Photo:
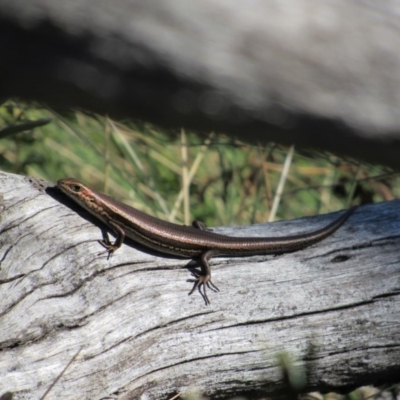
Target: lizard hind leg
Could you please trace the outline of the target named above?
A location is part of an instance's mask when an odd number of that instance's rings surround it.
[[[206,305],[210,304],[209,297],[208,299],[206,288],[208,287],[215,291],[219,291],[218,287],[212,283],[211,278],[211,270],[209,265],[209,261],[213,254],[212,250],[209,250],[203,253],[202,253],[198,261],[200,265],[201,269],[200,273],[194,273],[196,279],[193,287],[189,294],[190,295],[198,288],[200,293],[204,299]]]
[[[193,227],[200,230],[206,230],[204,231],[208,230],[206,226],[203,222],[196,220],[195,219],[192,223],[192,227]]]
[[[200,230],[209,231],[213,231],[213,229],[207,227],[203,222],[196,220],[195,219],[192,223],[192,227],[193,227]]]

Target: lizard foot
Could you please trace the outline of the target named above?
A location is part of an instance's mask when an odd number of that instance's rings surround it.
[[[193,272],[193,274],[196,278],[194,282],[194,285],[192,289],[189,293],[190,296],[198,287],[200,293],[202,296],[204,300],[206,305],[209,305],[210,303],[206,290],[207,287],[215,291],[219,291],[218,287],[214,284],[212,283],[210,275],[202,275],[198,273]]]
[[[118,247],[114,245],[110,242],[108,238],[107,238],[103,240],[98,240],[98,241],[106,250],[99,253],[98,252],[98,256],[103,254],[108,253],[108,255],[107,259],[109,259],[111,257],[114,252],[114,251],[118,249]]]

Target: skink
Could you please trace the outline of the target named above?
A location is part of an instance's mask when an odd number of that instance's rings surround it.
[[[210,303],[206,291],[206,286],[219,290],[211,281],[210,258],[218,256],[248,256],[262,254],[272,254],[290,252],[307,247],[327,237],[340,227],[348,218],[355,208],[351,208],[330,224],[318,230],[293,236],[257,238],[253,237],[231,237],[215,233],[206,229],[203,224],[195,221],[193,226],[183,226],[158,219],[120,202],[107,195],[97,192],[74,178],[66,178],[58,180],[58,186],[61,191],[104,223],[116,234],[115,242],[111,243],[108,238],[98,241],[110,255],[121,246],[125,236],[146,247],[155,251],[181,257],[197,259],[201,269],[200,273],[196,274],[196,281],[189,295],[198,287],[207,305]]]

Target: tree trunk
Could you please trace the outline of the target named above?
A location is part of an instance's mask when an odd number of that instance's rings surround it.
[[[7,390],[14,393],[15,399],[39,399],[72,360],[45,399],[83,399],[165,399],[194,388],[214,398],[223,398],[235,394],[252,394],[255,398],[282,393],[284,383],[277,357],[284,352],[305,368],[306,381],[302,390],[340,390],[373,382],[398,380],[400,352],[400,266],[398,249],[400,245],[400,202],[395,201],[360,207],[338,231],[321,242],[303,250],[278,256],[269,255],[244,258],[221,258],[212,260],[213,279],[221,292],[208,294],[212,303],[207,307],[198,292],[188,297],[192,285],[187,267],[189,261],[155,256],[125,244],[108,260],[97,240],[102,238],[100,225],[93,224],[91,217],[69,201],[55,189],[35,179],[0,173],[1,211],[0,266],[0,395]],[[336,218],[337,214],[255,226],[215,229],[228,235],[267,236],[294,234],[320,228]]]
[[[51,0],[0,0],[0,97],[17,96],[44,102],[53,107],[77,107],[116,117],[136,117],[168,127],[194,129],[198,132],[224,132],[254,143],[278,142],[286,144],[296,144],[296,148],[312,147],[400,168],[400,51],[400,25],[398,21],[398,6],[396,1],[309,0],[284,1],[280,0],[241,2],[218,0],[164,0],[160,2],[124,0],[92,0],[57,1]]]

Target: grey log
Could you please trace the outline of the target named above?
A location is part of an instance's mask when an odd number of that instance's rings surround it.
[[[168,127],[191,128],[199,132],[222,131],[255,143],[275,141],[300,147],[314,147],[398,168],[400,148],[400,38],[399,7],[397,1],[317,0],[236,2],[221,0],[166,0],[159,2],[122,0],[77,0],[64,2],[49,0],[0,0],[0,97],[15,96],[42,101],[53,107],[77,107],[117,117],[136,117]]]
[[[360,207],[338,231],[323,241],[306,249],[286,255],[212,259],[213,280],[222,291],[210,294],[211,306],[206,306],[198,293],[187,295],[192,286],[187,261],[154,256],[126,244],[108,261],[97,241],[101,236],[101,229],[90,221],[90,217],[45,184],[32,178],[0,173],[1,211],[0,244],[0,393],[13,392],[16,399],[39,399],[77,352],[82,349],[45,399],[166,399],[194,388],[216,398],[236,394],[252,394],[255,398],[275,395],[284,389],[277,357],[284,352],[306,369],[307,382],[303,390],[346,390],[351,386],[383,381],[398,381],[400,370],[400,259],[400,201]],[[313,230],[326,224],[338,215],[332,214],[298,220],[237,228],[218,228],[219,232],[231,235],[284,235]]]

